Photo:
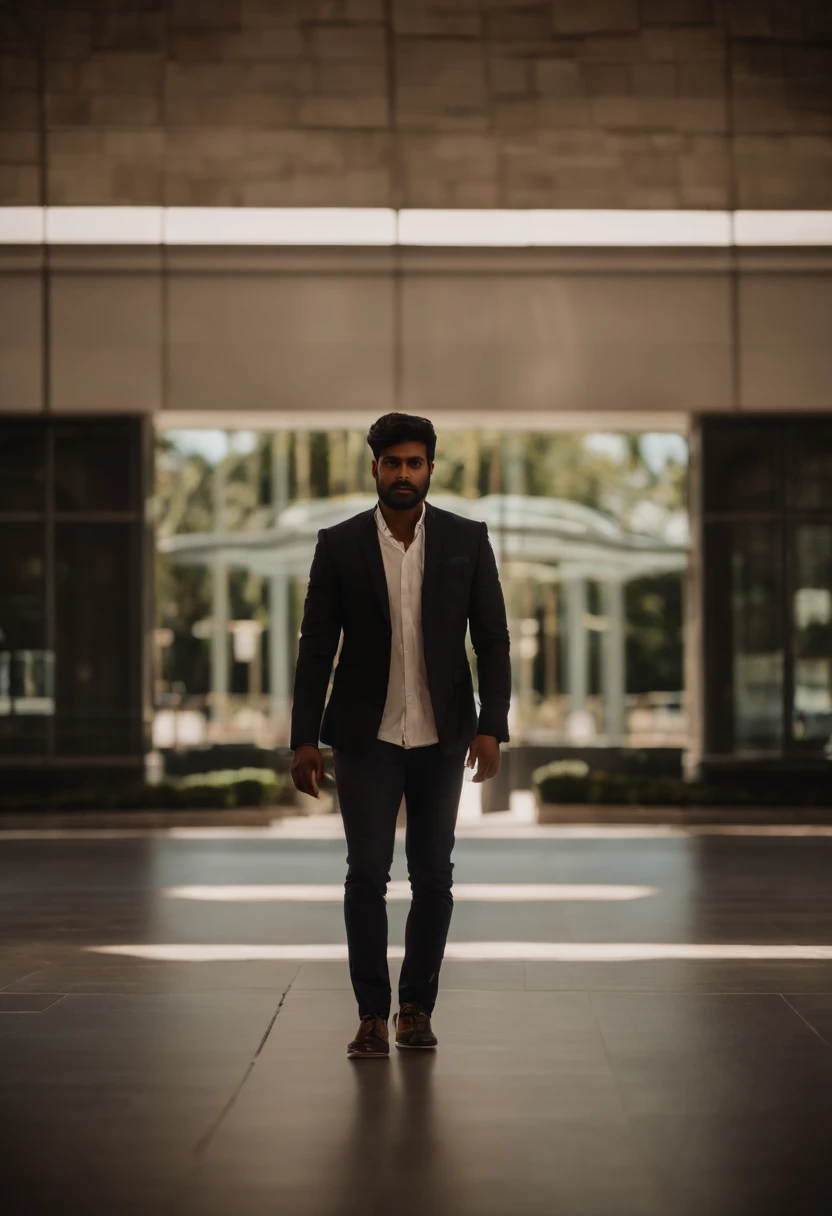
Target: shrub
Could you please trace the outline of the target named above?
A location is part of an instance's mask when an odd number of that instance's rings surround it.
[[[785,806],[832,807],[832,782],[824,786],[778,781],[758,782],[753,786],[737,784],[710,784],[685,781],[679,778],[641,774],[588,770],[581,777],[573,766],[582,762],[558,761],[539,768],[532,773],[533,788],[541,802],[555,804],[584,804],[630,806],[661,806],[722,807]]]

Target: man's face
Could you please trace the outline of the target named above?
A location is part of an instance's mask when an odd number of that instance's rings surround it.
[[[390,508],[405,510],[417,506],[427,495],[434,465],[428,462],[424,442],[406,441],[384,450],[372,465],[372,472],[375,479],[380,500]]]

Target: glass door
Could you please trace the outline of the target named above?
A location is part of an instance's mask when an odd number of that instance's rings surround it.
[[[792,528],[790,607],[793,657],[790,717],[792,746],[795,750],[832,754],[832,522],[798,522]]]

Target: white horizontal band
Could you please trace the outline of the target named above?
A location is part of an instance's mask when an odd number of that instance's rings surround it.
[[[642,899],[658,894],[654,887],[613,884],[502,884],[455,883],[453,889],[454,901],[461,902],[616,902]],[[236,884],[169,887],[163,892],[168,898],[208,902],[341,902],[344,897],[344,884]],[[405,880],[393,880],[388,883],[386,895],[388,902],[410,902],[412,894],[410,883]]]
[[[448,942],[444,956],[446,961],[543,961],[579,963],[666,961],[755,961],[759,962],[832,961],[832,944],[735,944],[591,942],[483,942]],[[103,945],[83,948],[88,952],[170,962],[272,961],[347,961],[347,945],[339,943],[321,944],[171,944]],[[401,959],[405,953],[403,946],[389,945],[388,958]]]
[[[0,207],[0,244],[220,246],[244,246],[519,247],[652,247],[823,246],[832,244],[832,211],[554,210],[396,210],[385,208],[246,208],[124,207]]]

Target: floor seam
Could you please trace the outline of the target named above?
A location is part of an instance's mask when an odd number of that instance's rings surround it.
[[[253,1056],[236,1088],[221,1110],[213,1124],[198,1142],[194,1150],[194,1156],[199,1157],[206,1151],[219,1128],[224,1120],[233,1108],[253,1070],[254,1066],[266,1043],[286,999],[301,969],[299,964],[281,998]]]
[[[778,993],[780,997],[786,1004],[810,1030],[824,1045],[828,1049],[832,1050],[832,1044],[824,1036],[788,999],[783,993]]]

